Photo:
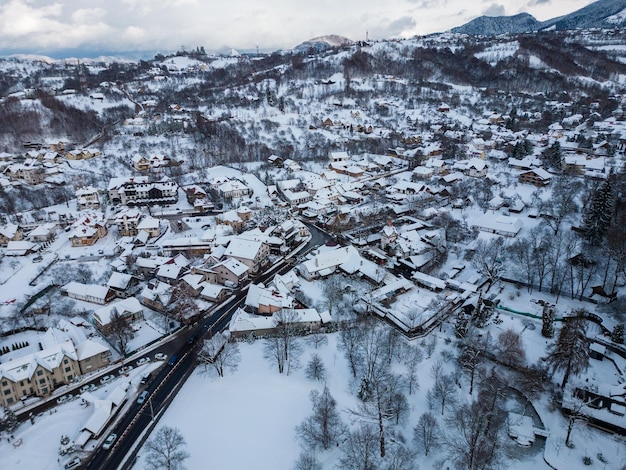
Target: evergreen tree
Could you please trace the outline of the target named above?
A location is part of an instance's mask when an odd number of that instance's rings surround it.
[[[551,368],[553,373],[559,370],[565,371],[561,387],[564,388],[571,374],[577,375],[588,367],[589,361],[589,341],[586,336],[586,329],[585,320],[577,319],[564,322],[556,342],[548,347],[547,365]]]
[[[17,426],[18,423],[17,418],[13,411],[7,407],[2,407],[0,410],[0,432],[4,431],[9,434],[11,434]]]
[[[554,307],[549,304],[544,304],[543,307],[542,318],[543,322],[542,331],[542,335],[547,338],[552,338],[554,335],[554,324],[553,326],[554,318]]]
[[[561,162],[562,154],[561,147],[559,141],[555,141],[551,146],[544,150],[542,154],[542,158],[548,167],[559,170],[562,168]]]
[[[584,236],[589,243],[596,245],[603,239],[609,227],[613,212],[615,201],[615,196],[612,173],[593,193],[583,215],[583,224]]]
[[[624,324],[617,324],[614,328],[611,334],[611,340],[616,343],[620,344],[624,344]]]

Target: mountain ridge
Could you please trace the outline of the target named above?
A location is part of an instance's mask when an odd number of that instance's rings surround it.
[[[584,28],[617,28],[626,26],[626,0],[599,0],[571,13],[541,22],[526,12],[511,16],[480,16],[463,25],[450,29],[454,33],[489,36],[503,34],[513,34],[526,33],[547,30],[568,30]]]

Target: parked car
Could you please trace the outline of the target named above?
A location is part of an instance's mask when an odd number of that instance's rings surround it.
[[[119,375],[123,375],[127,373],[134,368],[132,367],[134,366],[126,365],[128,366],[124,366],[119,369]]]
[[[115,379],[115,376],[113,375],[106,375],[100,379],[100,383],[103,384],[103,385],[108,383]]]
[[[57,401],[58,404],[62,404],[66,402],[70,401],[75,397],[69,393],[58,398]]]
[[[159,360],[162,361],[167,359],[167,355],[163,353],[156,353],[154,356],[155,360]]]
[[[149,381],[152,377],[152,373],[148,373],[144,375],[143,375],[140,382],[142,385],[148,383]]]
[[[108,450],[112,447],[114,443],[117,438],[117,434],[113,433],[111,434],[110,434],[104,442],[102,446],[102,447],[104,450]]]
[[[87,392],[91,392],[95,390],[97,388],[95,384],[89,384],[80,388],[80,392],[83,393]]]
[[[74,469],[80,466],[81,464],[81,459],[78,457],[76,457],[72,459],[72,460],[65,464],[64,468],[67,470]]]
[[[150,393],[146,390],[144,390],[139,396],[137,399],[137,403],[139,404],[143,404],[146,400],[149,394]]]
[[[136,363],[137,366],[140,366],[149,362],[150,362],[151,359],[150,358],[146,356],[147,357],[140,358]]]
[[[35,263],[43,261],[43,257],[41,256],[37,256],[33,258],[33,262]]]

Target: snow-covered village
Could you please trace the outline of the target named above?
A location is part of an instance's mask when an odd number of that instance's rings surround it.
[[[281,51],[214,54],[190,47],[149,59],[59,59],[25,54],[0,57],[0,452],[3,469],[350,469],[626,469],[626,153],[626,42],[624,1],[602,0],[582,10],[588,19],[601,6],[603,27],[585,26],[479,36],[463,30],[403,38],[354,41],[329,35]]]

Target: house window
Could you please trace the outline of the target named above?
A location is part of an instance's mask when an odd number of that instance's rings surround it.
[[[43,375],[43,371],[42,370],[38,370],[37,373],[38,377],[39,376]]]
[[[48,391],[47,387],[43,387],[45,388],[42,388],[42,394],[47,394],[48,392]]]
[[[72,381],[73,379],[73,375],[68,375],[67,380],[68,381]]]
[[[8,398],[7,400],[7,404],[9,404],[13,403],[14,399],[13,401],[13,398]]]
[[[7,382],[6,380],[2,382],[2,386],[7,386],[8,384],[8,380]]]
[[[64,364],[68,364],[68,359],[65,359],[64,362]]]
[[[39,380],[40,385],[41,384],[45,384],[45,378],[43,378]]]
[[[24,386],[24,382],[22,381],[20,381],[20,386]]]
[[[9,389],[5,389],[7,390],[3,390],[5,391],[3,392],[5,396],[10,394],[11,392],[11,390]]]
[[[65,372],[70,372],[71,371],[71,367],[66,367],[65,370]]]

